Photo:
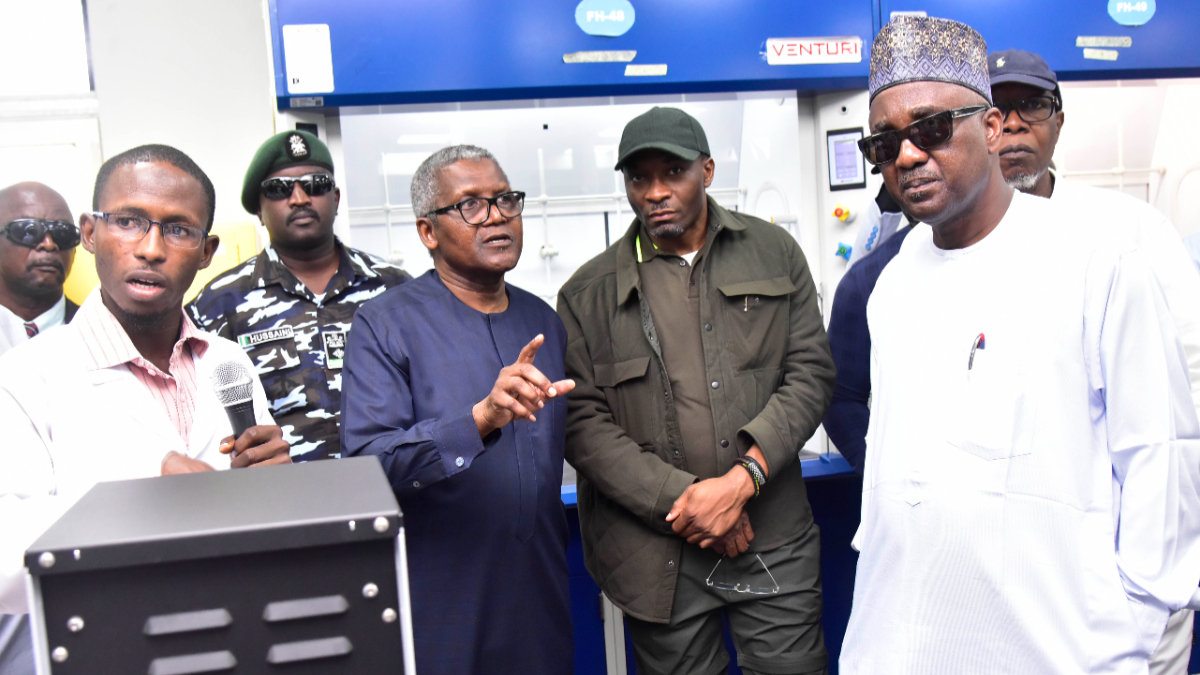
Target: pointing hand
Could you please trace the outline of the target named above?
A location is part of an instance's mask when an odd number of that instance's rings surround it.
[[[544,336],[539,334],[522,349],[515,363],[502,369],[489,396],[474,406],[472,412],[481,438],[519,418],[536,422],[535,415],[549,399],[566,394],[575,387],[574,380],[563,380],[552,383],[532,364],[537,351],[544,342]]]

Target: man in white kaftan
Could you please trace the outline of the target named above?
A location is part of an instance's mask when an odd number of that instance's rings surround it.
[[[1144,674],[1171,611],[1187,605],[1200,579],[1200,432],[1183,350],[1158,283],[1133,237],[1096,236],[1105,214],[1064,208],[1060,202],[1016,193],[1004,184],[996,154],[1003,118],[997,109],[974,110],[989,102],[984,41],[961,23],[925,18],[893,21],[876,38],[871,67],[871,131],[863,147],[905,209],[922,221],[885,269],[868,304],[874,400],[870,420],[854,606],[840,661],[842,674]]]
[[[1156,209],[1144,201],[1118,191],[1061,179],[1050,166],[1065,119],[1064,104],[1056,74],[1039,55],[1017,49],[990,53],[988,63],[994,104],[1004,115],[1003,136],[999,153],[1001,169],[1009,186],[1025,193],[1064,202],[1065,207],[1086,211],[1101,210],[1092,221],[1115,225],[1115,232],[1095,232],[1090,235],[1132,237],[1144,254],[1152,257],[1154,274],[1161,288],[1188,361],[1194,402],[1200,410],[1200,301],[1200,278],[1175,227]],[[1191,608],[1173,612],[1150,664],[1150,675],[1181,675],[1186,673],[1192,649],[1193,621]]]

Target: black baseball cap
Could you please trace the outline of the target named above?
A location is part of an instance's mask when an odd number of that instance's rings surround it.
[[[988,57],[990,83],[993,87],[998,84],[1012,82],[1024,84],[1040,88],[1053,93],[1054,97],[1061,103],[1062,98],[1056,74],[1040,55],[1020,50],[1007,50],[992,53]]]
[[[624,128],[618,150],[618,158],[614,170],[620,170],[630,156],[642,150],[651,149],[661,150],[690,161],[694,160],[702,154],[711,155],[705,133],[699,122],[684,111],[674,108],[655,107],[630,121]]]

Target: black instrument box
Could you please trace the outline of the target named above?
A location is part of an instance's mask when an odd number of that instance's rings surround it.
[[[25,553],[38,673],[58,675],[124,673],[179,675],[194,673],[412,673],[411,628],[401,514],[388,481],[375,457],[367,457],[96,484]]]

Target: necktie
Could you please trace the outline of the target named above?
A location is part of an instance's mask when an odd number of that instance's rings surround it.
[[[24,325],[25,330],[29,338],[35,337],[38,333],[38,328],[36,324],[32,322],[25,322]]]

